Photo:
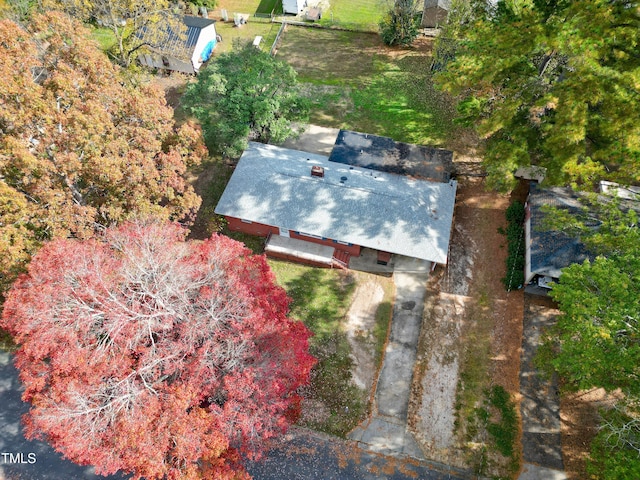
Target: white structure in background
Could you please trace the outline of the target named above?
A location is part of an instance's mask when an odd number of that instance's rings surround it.
[[[186,27],[186,34],[182,35],[175,33],[169,29],[169,34],[159,43],[150,42],[145,52],[138,57],[139,62],[144,66],[192,74],[196,74],[204,62],[210,58],[217,43],[217,35],[214,20],[198,17],[184,15],[183,20]]]
[[[302,12],[305,6],[307,0],[283,0],[282,4],[283,6],[283,11],[286,15],[286,13],[298,15]]]

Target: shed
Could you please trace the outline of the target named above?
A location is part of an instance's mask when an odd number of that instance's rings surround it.
[[[296,15],[300,14],[303,10],[306,4],[306,0],[282,0],[283,12],[286,14],[292,14]]]
[[[155,44],[150,41],[146,52],[139,56],[140,63],[148,67],[194,74],[198,72],[203,63],[209,59],[217,43],[217,33],[215,27],[215,20],[193,16],[184,15],[183,20],[187,30],[184,35],[174,32],[169,28],[167,33],[161,42]]]
[[[446,22],[451,6],[451,0],[425,0],[421,24],[422,28],[437,28]]]

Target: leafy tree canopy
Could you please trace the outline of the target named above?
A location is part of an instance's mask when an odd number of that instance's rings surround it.
[[[600,478],[635,479],[640,471],[640,230],[636,211],[628,206],[638,203],[593,196],[581,215],[573,216],[561,210],[554,210],[554,223],[569,233],[580,235],[590,250],[600,255],[593,261],[564,268],[559,284],[553,286],[551,295],[558,303],[561,314],[556,324],[547,334],[539,359],[543,365],[559,373],[566,387],[573,390],[601,387],[610,392],[621,391],[615,407],[602,411],[600,430],[592,445],[590,472]]]
[[[42,241],[57,237],[85,238],[93,234],[96,226],[109,224],[142,214],[177,220],[186,219],[196,211],[201,201],[183,178],[187,165],[198,162],[207,151],[201,143],[199,130],[188,124],[176,129],[172,110],[167,106],[162,92],[148,85],[132,86],[121,76],[120,72],[88,38],[88,31],[60,13],[35,17],[27,30],[7,20],[0,22],[0,75],[3,80],[0,96],[0,191],[0,293],[4,291]]]
[[[553,330],[554,342],[559,348],[552,362],[554,368],[566,381],[568,386],[579,389],[602,387],[609,391],[620,389],[629,394],[640,396],[640,255],[638,250],[610,258],[598,257],[592,263],[586,262],[581,265],[573,265],[563,270],[560,283],[553,287],[551,295],[558,303],[562,314]]]
[[[549,180],[556,183],[589,184],[603,177],[629,184],[640,181],[640,123],[636,120],[640,107],[640,5],[633,0],[543,0],[500,0],[496,8],[474,9],[455,52],[456,57],[435,79],[447,91],[463,98],[458,107],[462,121],[474,125],[485,141],[485,161],[491,185],[502,190],[513,186],[513,174],[518,166],[533,164],[547,167]]]
[[[591,456],[587,463],[587,471],[595,478],[626,480],[635,480],[640,478],[640,407],[636,400],[635,404],[629,405],[627,401],[615,405],[611,410],[601,410],[602,421],[597,435],[591,444]]]
[[[240,243],[219,235],[202,242],[185,241],[186,231],[175,224],[149,223],[128,223],[106,230],[102,237],[85,240],[56,239],[46,244],[30,262],[28,273],[20,277],[8,295],[0,324],[11,331],[20,347],[14,358],[25,388],[23,399],[32,404],[24,425],[27,437],[43,437],[73,462],[95,465],[97,472],[106,475],[120,470],[145,479],[248,478],[238,463],[241,454],[258,457],[268,438],[283,432],[298,404],[297,389],[307,382],[315,359],[308,354],[308,331],[304,324],[286,318],[289,300],[282,288],[277,286],[264,256],[256,256]]]
[[[129,67],[140,52],[143,47],[162,45],[170,35],[186,37],[186,27],[183,22],[179,10],[172,8],[169,0],[42,0],[44,9],[58,9],[77,19],[87,22],[94,22],[111,30],[115,38],[114,48],[110,52],[121,66]]]
[[[291,121],[303,121],[308,118],[309,102],[299,93],[296,72],[285,62],[273,58],[267,53],[248,45],[236,46],[232,52],[216,56],[212,62],[200,71],[196,82],[189,85],[182,100],[185,107],[194,114],[201,123],[208,146],[230,157],[238,156],[247,147],[247,139],[263,142],[280,143],[293,134]]]

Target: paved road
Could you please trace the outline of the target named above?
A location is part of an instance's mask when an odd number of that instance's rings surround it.
[[[249,473],[257,480],[375,480],[379,479],[392,480],[463,480],[469,478],[444,466],[418,462],[414,460],[386,456],[358,448],[355,442],[338,440],[334,438],[296,428],[275,448],[271,450],[266,461],[249,464]]]
[[[21,401],[21,389],[16,370],[11,361],[11,357],[6,353],[0,351],[0,480],[96,480],[100,479],[119,480],[125,478],[120,476],[103,477],[95,475],[91,467],[83,467],[61,458],[48,444],[38,441],[29,441],[24,438],[20,418],[28,410],[27,405]]]
[[[359,449],[354,442],[348,442],[302,429],[293,428],[277,447],[270,451],[263,461],[249,464],[249,471],[255,480],[373,480],[378,479],[401,480],[445,480],[454,479],[463,480],[465,476],[457,476],[446,467],[409,460],[404,461]],[[0,480],[122,480],[127,477],[118,475],[103,477],[95,475],[91,467],[83,467],[65,460],[44,442],[25,440],[19,418],[27,411],[27,405],[21,401],[21,389],[16,370],[8,354],[0,352]]]

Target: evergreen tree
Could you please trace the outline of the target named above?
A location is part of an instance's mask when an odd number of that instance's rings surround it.
[[[485,163],[493,186],[502,189],[513,187],[513,174],[518,167],[533,164],[547,167],[550,182],[588,185],[598,179],[605,178],[631,183],[640,181],[640,124],[637,120],[640,104],[640,7],[636,0],[501,0],[492,8],[475,8],[455,52],[455,59],[435,78],[443,89],[462,98],[458,106],[461,122],[474,125],[485,141]]]
[[[418,5],[420,4],[414,0],[395,0],[394,4],[388,10],[379,24],[381,37],[384,43],[391,46],[396,45],[409,45],[414,41],[418,34],[419,24],[420,19]]]

